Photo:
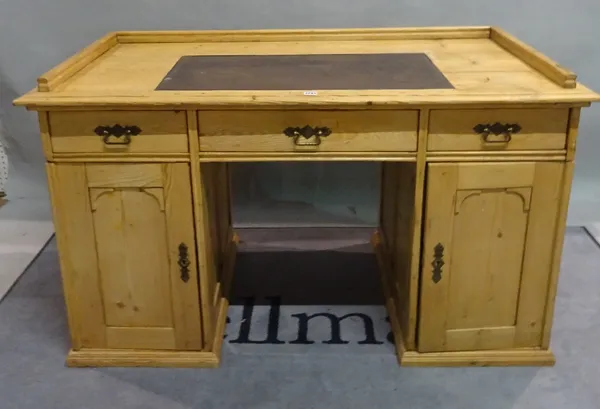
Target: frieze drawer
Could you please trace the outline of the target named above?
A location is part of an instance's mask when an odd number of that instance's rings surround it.
[[[303,151],[336,152],[386,152],[399,151],[414,152],[417,148],[418,110],[377,111],[202,111],[198,112],[201,151],[216,152],[290,152]]]
[[[569,109],[475,109],[473,110],[435,110],[431,112],[428,145],[428,151],[476,151],[499,150],[565,150]]]
[[[185,111],[65,111],[49,113],[50,133],[53,153],[184,153],[188,152],[187,127],[186,115]]]

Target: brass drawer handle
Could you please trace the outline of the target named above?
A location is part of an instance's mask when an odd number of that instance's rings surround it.
[[[103,142],[108,145],[126,145],[130,144],[131,140],[131,136],[139,135],[142,131],[139,127],[134,125],[132,126],[124,126],[117,124],[113,126],[99,126],[95,128],[94,132],[98,135],[103,137]],[[117,139],[115,140],[111,140],[111,135]],[[120,138],[125,137],[122,139]]]
[[[180,243],[178,247],[178,264],[180,268],[180,277],[183,282],[188,282],[190,278],[189,271],[190,262],[188,255],[188,246],[184,243]]]
[[[437,284],[442,278],[442,268],[445,263],[443,259],[444,246],[439,242],[434,248],[434,259],[432,263],[431,263],[433,268],[432,273],[432,281]]]
[[[289,127],[283,130],[283,133],[287,136],[293,138],[294,145],[301,146],[316,146],[320,145],[321,141],[321,137],[326,137],[332,133],[331,129],[327,127],[312,127],[308,125],[301,128],[299,127]]]
[[[478,124],[472,129],[477,133],[481,135],[484,142],[487,143],[506,143],[510,142],[512,138],[512,134],[519,133],[522,129],[520,125],[516,124],[502,124],[498,122],[492,124]],[[489,139],[490,134],[497,136],[503,135],[503,139],[497,140]]]

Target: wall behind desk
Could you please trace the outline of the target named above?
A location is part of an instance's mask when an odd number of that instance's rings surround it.
[[[0,0],[0,136],[8,151],[12,169],[11,177],[23,184],[30,184],[45,196],[45,177],[35,115],[10,104],[13,99],[34,87],[38,76],[107,32],[115,30],[306,28],[477,25],[498,25],[577,73],[581,82],[600,92],[600,47],[598,23],[600,4],[597,0],[579,0],[575,3],[558,0],[454,0],[301,0],[103,0]],[[328,165],[307,163],[294,165],[263,164],[235,165],[236,220],[241,223],[278,224],[373,224],[378,210],[378,166],[374,164],[342,164]],[[600,104],[585,110],[582,119],[575,180],[569,219],[570,225],[600,220],[600,161],[596,158],[600,152],[600,137],[595,133],[600,127]]]

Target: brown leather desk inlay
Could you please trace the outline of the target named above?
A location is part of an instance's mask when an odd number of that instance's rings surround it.
[[[394,54],[288,55],[260,55],[182,56],[155,90],[311,90],[334,89],[425,89],[454,88],[451,84],[429,58],[425,53],[395,53]]]

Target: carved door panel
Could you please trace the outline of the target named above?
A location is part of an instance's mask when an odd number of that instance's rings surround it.
[[[198,350],[202,348],[201,328],[189,165],[185,164],[61,164],[51,165],[51,182],[57,222],[57,234],[70,318],[73,322],[75,343],[78,347]]]
[[[563,167],[562,163],[547,162],[543,163],[524,162],[520,163],[476,163],[428,164],[425,229],[423,246],[421,298],[418,350],[422,352],[480,350],[540,346],[543,320],[553,252]]]

